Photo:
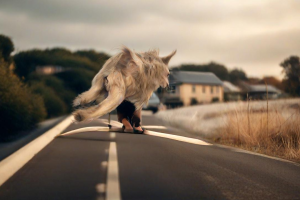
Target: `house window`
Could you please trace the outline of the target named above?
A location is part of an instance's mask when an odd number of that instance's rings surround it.
[[[176,93],[179,94],[180,94],[180,87],[176,87]]]
[[[178,87],[174,86],[170,86],[169,89],[169,93],[175,94],[176,92],[176,88]]]
[[[205,93],[206,91],[206,87],[204,86],[202,86],[202,92]]]
[[[218,95],[219,93],[219,86],[216,86],[216,91]]]
[[[211,94],[213,94],[213,86],[211,86]]]
[[[195,93],[196,91],[196,86],[194,85],[192,85],[192,92]]]

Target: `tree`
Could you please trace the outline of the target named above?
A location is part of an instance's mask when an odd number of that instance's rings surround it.
[[[97,63],[102,66],[104,64],[106,60],[110,58],[110,56],[104,53],[99,52],[101,53],[94,51],[96,50],[81,50],[77,51],[73,54],[78,55],[82,57],[85,57],[94,62]]]
[[[46,116],[46,112],[43,100],[40,96],[33,94],[29,88],[19,79],[19,77],[12,73],[12,71],[7,68],[5,63],[0,59],[0,122],[0,141],[9,139],[13,135],[19,131],[27,130],[35,126],[39,121],[43,120]]]
[[[207,72],[211,72],[215,74],[217,76],[222,80],[229,80],[229,75],[228,70],[224,65],[216,63],[217,62],[211,62],[207,64],[198,65],[188,64],[179,66],[177,69],[184,71],[192,71]],[[176,68],[175,69],[176,71]]]
[[[34,82],[36,83],[32,83],[30,87],[31,89],[34,93],[39,95],[43,98],[47,112],[47,117],[49,118],[59,116],[63,114],[65,114],[67,108],[65,104],[62,99],[58,96],[54,90],[50,87],[45,86],[42,82]]]
[[[31,90],[15,75],[11,69],[7,67],[13,61],[10,55],[14,48],[12,41],[7,36],[0,35],[0,91],[0,126],[1,130],[0,135],[0,141],[12,139],[14,134],[20,131],[24,131],[33,127],[39,122],[45,118],[47,113],[45,107],[43,100],[40,96],[33,94]]]
[[[98,63],[93,61],[88,58],[90,57],[80,55],[63,48],[55,48],[51,49],[41,50],[35,49],[21,52],[14,55],[14,59],[16,67],[16,72],[20,77],[24,77],[26,81],[28,77],[31,73],[35,72],[37,66],[46,66],[44,65],[60,66],[64,68],[69,70],[78,69],[87,69],[95,72],[96,74],[101,68],[103,63]]]
[[[87,90],[91,87],[91,83],[93,78],[95,75],[96,74],[92,71],[83,69],[78,69],[74,70],[66,71],[59,73],[55,74],[55,76],[64,81],[65,86],[66,86],[71,89],[71,90],[77,94],[79,94]]]
[[[234,69],[230,71],[229,74],[229,78],[230,82],[235,83],[233,84],[237,84],[240,81],[247,81],[248,79],[246,74],[243,70],[239,69]]]
[[[260,80],[259,84],[263,84],[267,83],[269,85],[275,86],[277,88],[281,90],[284,90],[283,83],[281,81],[276,78],[272,76],[269,76],[265,77],[261,80]]]
[[[284,81],[286,89],[287,92],[294,96],[300,96],[300,60],[298,56],[290,56],[290,57],[284,60],[280,65],[283,69],[284,75],[285,73]]]
[[[27,84],[31,85],[32,90],[43,97],[48,113],[48,117],[58,116],[59,115],[72,110],[72,100],[80,93],[89,89],[92,79],[101,68],[104,63],[109,57],[107,54],[94,51],[95,50],[82,50],[74,52],[64,48],[58,47],[44,50],[35,49],[21,52],[14,55],[15,71]],[[61,67],[64,71],[52,74],[39,74],[35,71],[37,66],[41,67],[48,66]]]
[[[259,78],[255,77],[249,77],[247,81],[248,84],[253,85],[260,84],[260,80],[261,81]]]
[[[67,109],[66,111],[69,112],[72,110],[72,102],[74,98],[75,98],[77,94],[70,89],[70,88],[66,86],[66,83],[62,80],[53,75],[43,75],[35,73],[32,73],[28,78],[28,83],[31,87],[31,88],[38,83],[41,83],[47,91],[50,89],[48,88],[52,89],[52,93],[51,91],[52,94],[54,90],[55,96],[56,96],[62,100],[63,100]],[[45,99],[45,106],[49,105]],[[44,98],[49,96],[46,95],[42,95]],[[42,92],[38,92],[39,95]]]
[[[4,60],[4,61],[9,63],[11,61],[10,59],[10,55],[14,50],[14,45],[11,39],[8,37],[4,35],[0,34],[0,53],[2,56]]]

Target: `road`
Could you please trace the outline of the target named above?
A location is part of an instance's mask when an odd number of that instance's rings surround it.
[[[71,124],[63,133],[84,128],[81,132],[57,137],[0,187],[0,200],[18,200],[77,199],[81,200],[90,199],[160,199],[164,200],[189,199],[264,199],[300,199],[300,168],[297,164],[251,153],[233,148],[226,147],[191,139],[189,134],[171,127],[166,127],[152,115],[145,115],[143,119],[143,125],[148,128],[149,134],[137,134],[101,131],[90,131],[89,127],[106,127],[106,120],[97,120],[87,124]],[[189,136],[187,138],[173,137],[173,135]],[[117,120],[114,115],[111,120]],[[113,125],[119,125],[114,121]]]
[[[56,125],[62,120],[67,117],[66,116],[62,116],[60,117],[52,118],[39,123],[33,130],[23,131],[19,133],[15,136],[13,137],[19,138],[14,140],[8,142],[0,143],[0,161],[7,157],[30,142],[31,141],[38,137]]]

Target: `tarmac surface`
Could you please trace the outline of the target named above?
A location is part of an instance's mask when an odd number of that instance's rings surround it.
[[[90,123],[78,124],[71,124],[63,133],[85,127],[81,132],[68,135],[63,135],[56,138],[37,154],[31,160],[0,187],[0,200],[19,200],[76,199],[80,200],[91,199],[160,199],[165,200],[190,199],[300,199],[300,168],[298,164],[251,153],[245,151],[204,142],[194,143],[189,134],[171,127],[166,127],[152,115],[145,115],[143,119],[143,125],[148,128],[149,134],[137,134],[102,131],[89,131],[89,127],[107,127],[105,117]],[[116,116],[112,116],[113,125],[121,127],[116,121]],[[182,138],[176,139],[176,135],[187,136],[190,138]],[[159,133],[166,133],[162,138]],[[164,138],[167,134],[171,138]]]

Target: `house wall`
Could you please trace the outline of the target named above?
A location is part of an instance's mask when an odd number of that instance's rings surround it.
[[[219,101],[223,101],[223,87],[221,86],[201,85],[199,84],[183,84],[179,86],[180,96],[181,101],[183,102],[184,106],[187,106],[191,104],[192,97],[196,99],[198,103],[208,103],[212,102],[213,98],[219,98]],[[194,86],[194,91],[193,89]]]
[[[36,72],[39,74],[52,74],[61,72],[66,70],[67,69],[60,66],[44,65],[46,66],[36,66]]]

